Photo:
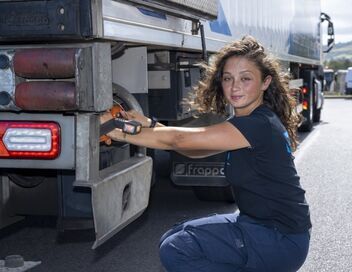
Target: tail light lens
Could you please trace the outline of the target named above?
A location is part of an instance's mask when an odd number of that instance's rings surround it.
[[[308,110],[309,107],[308,102],[309,101],[304,100],[302,104],[303,111],[304,110]]]
[[[54,159],[58,157],[60,153],[60,126],[54,122],[36,122],[2,121],[0,123],[0,158],[33,159]]]
[[[308,94],[309,90],[307,87],[303,87],[302,90],[303,97],[304,99],[302,103],[302,106],[303,110],[308,110],[309,106],[309,103],[307,99],[306,101],[306,95]]]
[[[79,53],[79,49],[61,48],[43,48],[39,49],[34,48],[30,49],[17,50],[13,58],[13,69],[16,76],[26,79],[31,79],[31,81],[22,82],[16,86],[15,93],[15,104],[23,110],[41,111],[40,110],[56,111],[77,110],[76,91],[76,87],[74,82],[70,81],[56,81],[59,79],[72,79],[75,77],[76,63],[76,57]]]
[[[111,46],[109,43],[91,42],[93,43],[76,44],[72,44],[73,48],[68,48],[64,45],[59,44],[41,47],[43,45],[29,45],[24,48],[21,46],[12,46],[9,48],[0,48],[0,111],[32,111],[40,112],[44,111],[53,112],[82,111],[97,112],[104,111],[111,107],[112,103],[111,66]]]

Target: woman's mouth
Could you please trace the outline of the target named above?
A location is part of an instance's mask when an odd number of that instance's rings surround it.
[[[240,100],[243,96],[237,95],[232,95],[231,98],[231,100],[236,101]]]

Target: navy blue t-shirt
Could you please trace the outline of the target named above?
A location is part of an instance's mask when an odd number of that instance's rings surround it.
[[[250,115],[241,117],[234,117],[228,120],[232,124],[241,132],[250,144],[250,147],[229,151],[226,166],[226,177],[230,183],[234,186],[236,201],[241,214],[247,215],[253,218],[259,223],[272,227],[277,227],[282,233],[298,233],[306,231],[311,228],[311,224],[309,212],[309,207],[305,199],[305,192],[300,185],[300,179],[297,173],[292,156],[288,134],[277,115],[265,105],[261,105],[253,111]]]

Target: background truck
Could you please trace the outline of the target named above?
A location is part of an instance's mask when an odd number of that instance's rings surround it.
[[[147,208],[150,190],[153,179],[152,152],[136,146],[115,142],[108,146],[99,142],[99,115],[118,103],[126,109],[135,109],[168,124],[189,126],[206,125],[218,122],[221,118],[209,115],[193,118],[195,111],[181,102],[188,96],[201,75],[200,64],[225,44],[246,34],[256,37],[263,45],[280,59],[285,70],[291,72],[293,78],[290,84],[305,119],[301,128],[310,131],[313,121],[320,121],[323,84],[321,23],[328,20],[329,48],[333,46],[333,25],[328,16],[320,11],[320,0],[292,0],[283,2],[279,0],[254,1],[226,0],[217,1],[139,0],[122,1],[104,0],[52,0],[6,1],[0,0],[0,166],[1,172],[0,195],[0,227],[5,227],[29,214],[58,216],[58,230],[95,227],[96,239],[93,248],[97,247],[136,218]],[[171,153],[171,177],[174,183],[192,187],[199,198],[234,200],[232,188],[226,183],[223,172],[224,154],[200,160],[193,160]]]

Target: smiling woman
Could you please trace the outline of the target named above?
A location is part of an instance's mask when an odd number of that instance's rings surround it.
[[[264,92],[268,87],[271,81],[271,76],[267,76],[263,82],[261,79],[261,73],[254,63],[242,57],[238,57],[234,56],[234,57],[229,58],[224,67],[222,79],[222,86],[225,98],[234,108],[237,116],[244,116],[249,114],[256,108],[263,103]]]
[[[152,128],[150,119],[133,111],[124,113],[125,118],[138,121],[144,126],[138,135],[125,134],[122,130],[116,129],[107,135],[113,139],[151,148],[174,150],[183,155],[193,158],[200,158],[227,151],[225,170],[226,178],[234,189],[237,203],[240,213],[216,215],[178,224],[162,237],[160,243],[160,258],[167,271],[179,272],[216,271],[269,271],[274,272],[297,271],[307,256],[309,245],[309,230],[311,226],[308,205],[305,200],[305,191],[301,188],[291,152],[296,146],[296,130],[299,118],[294,113],[292,100],[287,83],[287,76],[280,74],[280,68],[277,61],[266,54],[265,49],[253,38],[247,36],[226,46],[216,54],[214,62],[206,68],[206,78],[197,86],[195,103],[201,112],[211,112],[224,115],[226,107],[232,106],[236,116],[218,124],[204,127],[168,127],[158,123]],[[102,123],[112,118],[108,112],[100,118]]]

